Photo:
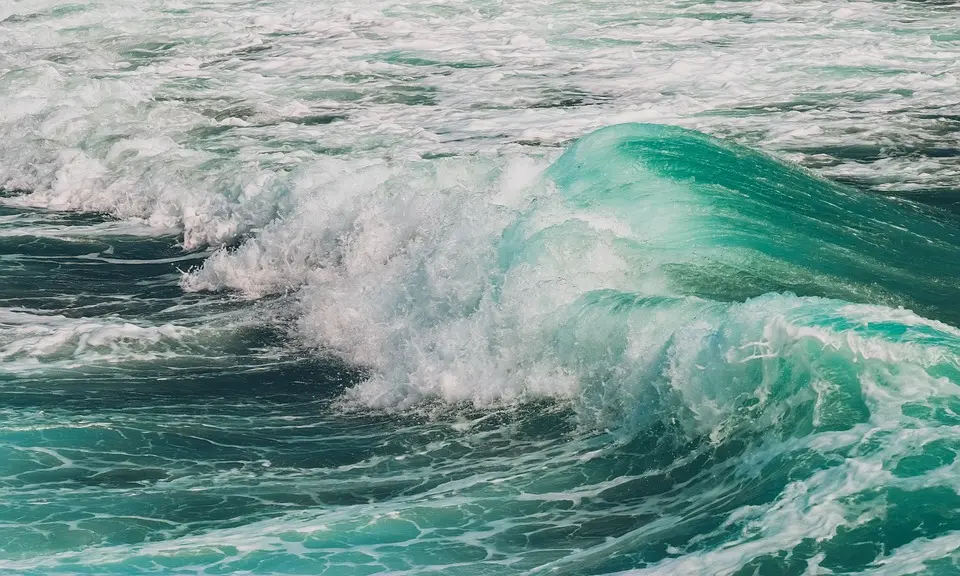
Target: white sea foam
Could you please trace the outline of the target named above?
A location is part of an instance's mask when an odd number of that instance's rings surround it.
[[[11,373],[26,373],[45,370],[62,369],[93,364],[144,361],[175,357],[198,352],[203,349],[197,329],[167,323],[154,326],[124,321],[118,318],[70,318],[60,315],[42,315],[14,309],[0,309],[0,359],[4,364],[4,370]]]

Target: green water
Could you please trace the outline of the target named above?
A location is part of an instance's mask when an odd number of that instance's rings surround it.
[[[109,218],[3,208],[0,380],[0,570],[10,573],[289,573],[596,574],[638,570],[669,573],[806,574],[812,571],[953,574],[960,509],[953,472],[960,443],[960,333],[957,329],[958,223],[950,213],[844,188],[757,152],[682,128],[628,123],[603,129],[576,142],[532,183],[517,210],[491,205],[493,229],[465,253],[454,244],[483,212],[448,207],[461,224],[410,241],[393,276],[330,305],[346,310],[370,304],[382,363],[357,362],[371,339],[317,351],[309,335],[329,336],[321,290],[277,293],[251,301],[227,290],[183,292],[235,259],[248,262],[256,239],[219,254],[185,253],[172,236],[138,236]],[[348,276],[349,250],[364,238],[346,236],[338,257],[315,265]]]

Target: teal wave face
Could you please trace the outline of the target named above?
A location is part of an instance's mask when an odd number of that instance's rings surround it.
[[[609,127],[581,139],[551,167],[548,174],[569,203],[584,212],[611,214],[629,226],[633,262],[640,267],[656,268],[668,279],[669,287],[676,292],[721,300],[739,300],[769,292],[789,292],[861,302],[900,304],[935,317],[956,320],[960,226],[923,207],[857,192],[825,181],[798,167],[789,166],[760,153],[689,130],[670,126],[633,124]]]

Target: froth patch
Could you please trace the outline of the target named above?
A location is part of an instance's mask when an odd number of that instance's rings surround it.
[[[170,324],[151,326],[117,320],[69,318],[60,315],[44,316],[13,310],[2,310],[0,314],[0,358],[11,372],[27,372],[57,368],[67,368],[91,364],[154,360],[160,358],[172,358],[198,350],[200,346],[198,330],[192,328]]]

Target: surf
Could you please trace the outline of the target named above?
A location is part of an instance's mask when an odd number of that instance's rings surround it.
[[[393,164],[336,162],[289,176],[290,190],[313,190],[287,205],[282,216],[207,255],[131,254],[163,279],[185,262],[203,261],[178,276],[189,302],[163,304],[149,322],[87,321],[47,316],[31,333],[24,312],[10,309],[0,319],[11,326],[0,352],[20,364],[21,378],[78,369],[90,379],[85,393],[106,399],[118,385],[104,366],[140,365],[164,379],[193,374],[216,397],[231,397],[220,428],[242,434],[262,458],[211,473],[237,498],[250,498],[254,522],[205,524],[160,544],[102,538],[97,559],[69,549],[49,556],[21,552],[3,561],[5,569],[27,572],[68,565],[94,570],[138,564],[286,570],[343,566],[398,569],[420,565],[488,564],[508,573],[714,572],[897,569],[923,561],[952,538],[949,478],[955,461],[954,406],[960,380],[960,331],[953,326],[958,224],[942,211],[848,189],[760,152],[673,125],[624,124],[590,132],[554,158],[450,158]],[[60,448],[36,447],[89,485],[84,494],[148,485],[147,494],[203,490],[175,448],[194,436],[178,438],[126,472],[99,464],[83,475]],[[173,396],[145,387],[110,402],[146,401],[158,407],[138,425],[163,430],[171,417],[193,430],[208,426],[205,389],[177,388]],[[228,385],[213,375],[248,345],[239,328],[269,342]],[[67,439],[110,434],[115,424],[67,416],[57,433]],[[292,478],[313,504],[277,516],[268,505]],[[284,457],[239,424],[253,418],[298,448]],[[32,443],[47,425],[30,418],[6,429],[7,446]],[[317,478],[295,464],[316,450],[336,465]],[[346,362],[342,378],[297,358],[304,354]],[[125,258],[110,249],[82,260],[116,268]],[[342,440],[321,450],[304,430],[316,427]],[[303,405],[304,376],[324,383],[321,394]],[[104,245],[137,247],[136,237],[128,237]],[[115,529],[141,522],[110,516]],[[56,242],[70,237],[69,227],[56,229]],[[408,448],[397,451],[388,438],[399,437]],[[53,228],[30,221],[43,235]]]
[[[298,328],[303,338],[372,370],[371,378],[350,393],[351,400],[383,407],[407,405],[431,398],[485,404],[541,396],[577,397],[603,364],[612,372],[654,362],[687,327],[709,323],[713,340],[696,345],[728,352],[753,341],[763,348],[765,325],[796,318],[803,327],[836,332],[838,339],[863,333],[883,348],[914,335],[913,318],[941,334],[952,334],[949,324],[922,320],[924,315],[951,322],[957,275],[956,222],[930,209],[848,189],[757,152],[679,127],[631,124],[605,128],[582,138],[538,175],[526,164],[518,191],[507,203],[498,194],[516,171],[452,164],[453,177],[442,173],[444,166],[420,166],[422,179],[384,174],[359,195],[325,193],[235,249],[222,249],[181,281],[187,290],[232,289],[257,296],[274,291],[297,291],[302,313]],[[736,324],[743,309],[765,310],[741,341],[722,344],[722,334],[747,329]],[[889,325],[889,344],[882,333],[862,325]],[[441,178],[450,178],[450,189],[436,186]],[[338,230],[325,225],[336,219]]]

